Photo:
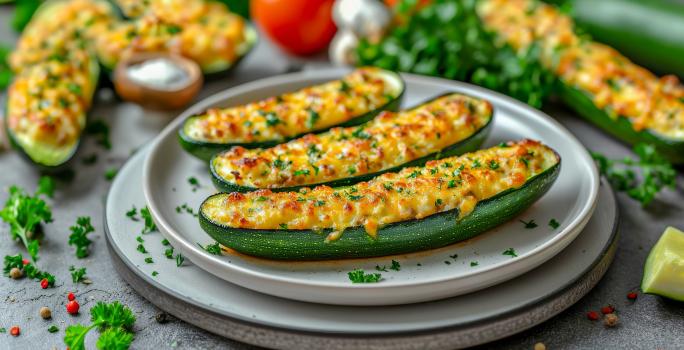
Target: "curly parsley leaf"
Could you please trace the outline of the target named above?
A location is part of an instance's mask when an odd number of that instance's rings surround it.
[[[26,193],[23,189],[16,186],[11,186],[9,190],[9,196],[4,207],[0,212],[0,218],[10,225],[10,233],[13,240],[21,240],[34,262],[38,260],[39,243],[36,238],[36,231],[39,227],[39,223],[48,223],[52,221],[52,213],[51,209],[41,197],[39,192],[33,196]]]
[[[675,188],[677,174],[673,167],[670,163],[657,153],[654,145],[641,143],[634,146],[633,150],[639,158],[638,160],[628,157],[621,159],[610,159],[600,153],[592,152],[592,155],[599,169],[600,173],[606,177],[613,187],[619,191],[624,191],[632,198],[640,202],[643,206],[647,206],[663,188]]]
[[[76,247],[76,257],[80,259],[89,256],[89,247],[92,242],[86,235],[95,231],[90,221],[92,219],[89,217],[78,217],[75,226],[70,226],[71,233],[69,236],[68,244]]]
[[[143,234],[149,233],[157,230],[157,227],[153,220],[150,212],[148,207],[146,206],[145,208],[141,208],[140,211],[140,215],[141,217],[144,221],[144,226],[142,231],[140,232]]]
[[[87,326],[79,324],[71,325],[66,328],[64,339],[65,344],[72,350],[85,350],[84,340],[86,336],[92,329],[97,328],[101,333],[96,345],[100,349],[107,349],[124,350],[129,348],[133,338],[131,331],[136,319],[133,313],[130,309],[116,301],[112,303],[99,302],[90,310],[91,318],[91,325]]]
[[[73,283],[77,283],[81,282],[85,280],[85,276],[87,272],[85,267],[77,269],[72,265],[73,266],[70,266],[69,270],[71,274],[72,280]]]
[[[35,265],[30,262],[24,260],[22,254],[18,254],[14,255],[8,255],[4,257],[4,262],[3,273],[8,276],[12,268],[17,268],[21,270],[26,277],[36,280],[40,281],[46,279],[49,287],[53,287],[56,281],[55,276],[47,272],[42,271],[38,269]]]
[[[219,243],[217,242],[216,242],[212,244],[208,244],[205,246],[203,246],[199,243],[197,243],[198,246],[203,249],[207,252],[213,255],[221,255],[222,251]]]
[[[349,280],[353,283],[376,283],[380,281],[383,276],[379,273],[370,273],[366,274],[363,269],[358,269],[348,272],[348,276]]]
[[[105,350],[125,350],[129,348],[134,338],[132,334],[120,328],[109,328],[103,332],[98,339],[96,345],[98,349]]]
[[[529,229],[533,229],[539,226],[537,224],[535,221],[536,220],[531,220],[527,221],[519,220],[520,222],[524,224],[524,228]]]

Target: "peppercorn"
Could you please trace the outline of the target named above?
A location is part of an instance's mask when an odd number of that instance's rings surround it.
[[[546,350],[546,347],[544,343],[540,342],[539,342],[535,344],[534,345],[534,350]]]
[[[627,298],[630,300],[636,300],[638,295],[636,292],[631,292],[627,294]]]
[[[616,314],[612,313],[608,313],[610,314],[606,314],[604,318],[604,325],[607,327],[615,327],[618,323],[619,320]]]
[[[22,277],[23,275],[22,271],[18,268],[15,267],[11,269],[9,274],[12,279],[18,279]]]
[[[599,314],[595,311],[592,310],[587,313],[587,318],[590,320],[595,321],[599,319]]]
[[[51,317],[51,309],[47,307],[41,307],[39,310],[39,312],[40,316],[44,319],[50,319]]]
[[[20,335],[21,331],[19,326],[14,326],[10,328],[10,333],[11,335],[16,337]]]
[[[40,285],[42,289],[47,289],[49,287],[49,283],[47,279],[45,278],[44,278],[40,281]]]
[[[73,301],[69,301],[66,305],[66,309],[69,314],[74,315],[78,314],[78,312],[80,307],[79,303],[75,300],[71,300]]]
[[[168,314],[164,312],[161,312],[155,315],[155,319],[158,323],[163,324],[168,322],[169,320],[169,316]]]
[[[75,300],[75,295],[71,292],[69,292],[67,296],[68,300],[71,301]]]
[[[612,305],[608,305],[601,308],[601,313],[605,315],[608,314],[614,313],[615,309]]]

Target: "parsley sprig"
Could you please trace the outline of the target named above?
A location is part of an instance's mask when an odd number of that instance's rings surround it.
[[[72,283],[77,283],[82,282],[86,280],[86,275],[87,271],[85,267],[76,269],[72,264],[69,269],[72,279]]]
[[[6,202],[4,207],[0,212],[0,218],[10,225],[10,233],[13,240],[20,240],[26,248],[33,261],[38,261],[39,242],[36,236],[36,230],[40,229],[40,223],[47,223],[52,222],[52,211],[45,201],[42,196],[52,197],[54,189],[54,183],[52,179],[48,177],[42,177],[36,192],[32,197],[23,189],[16,186],[11,186],[9,190],[9,197]]]
[[[38,269],[35,265],[30,262],[24,260],[22,254],[18,254],[14,255],[8,255],[4,257],[4,264],[3,273],[7,276],[13,268],[17,268],[22,270],[24,276],[33,279],[40,281],[46,279],[49,287],[53,287],[56,281],[55,276],[47,272],[42,271]]]
[[[628,157],[621,159],[610,159],[600,153],[592,152],[592,155],[598,166],[600,173],[606,177],[615,189],[626,192],[630,197],[640,202],[643,206],[647,206],[663,188],[667,187],[671,188],[675,188],[676,182],[676,172],[671,164],[656,152],[654,145],[641,143],[634,146],[633,150],[639,158],[638,160]]]
[[[89,247],[92,242],[87,236],[90,233],[95,232],[94,228],[91,224],[91,217],[78,217],[75,226],[70,226],[71,233],[69,236],[68,244],[76,247],[76,257],[80,259],[84,258],[89,256]]]
[[[148,207],[146,205],[145,207],[140,209],[140,215],[144,222],[144,226],[142,231],[140,232],[143,234],[149,233],[155,231],[157,231],[157,227],[153,220],[150,212]]]
[[[376,283],[380,281],[383,276],[379,273],[366,273],[361,269],[357,269],[350,272],[348,272],[348,276],[349,280],[353,283]]]
[[[64,340],[65,344],[72,350],[85,350],[85,339],[88,332],[96,327],[101,332],[100,336],[96,344],[98,349],[128,349],[133,340],[132,327],[136,319],[132,311],[125,306],[116,301],[109,304],[103,302],[99,302],[90,310],[91,318],[91,325],[87,326],[80,324],[71,325],[66,328]]]

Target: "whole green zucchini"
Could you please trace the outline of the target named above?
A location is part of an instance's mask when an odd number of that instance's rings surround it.
[[[208,160],[217,152],[238,146],[246,148],[267,148],[307,134],[324,132],[335,126],[353,126],[367,122],[384,110],[396,111],[399,107],[405,88],[403,81],[397,73],[374,68],[363,68],[353,72],[342,80],[331,82],[241,106],[223,109],[211,109],[202,114],[188,117],[178,130],[179,143],[186,151],[203,160]],[[387,90],[381,97],[385,102],[356,114],[350,114],[343,117],[335,116],[336,111],[340,111],[340,100],[352,103],[359,99],[369,99],[361,92],[365,90],[362,82],[358,87],[345,81],[361,74],[369,81],[377,79],[383,83]],[[231,135],[236,129],[241,135],[239,140],[215,135]],[[327,92],[327,100],[315,96]],[[330,91],[332,86],[340,90],[335,93]],[[336,117],[337,123],[328,120]]]
[[[370,179],[386,172],[395,172],[406,167],[424,165],[427,161],[458,155],[476,150],[480,147],[491,130],[493,111],[491,104],[486,101],[458,93],[447,93],[428,100],[409,109],[391,114],[383,114],[362,125],[343,129],[339,128],[316,136],[310,135],[264,150],[249,150],[233,149],[216,154],[210,162],[210,170],[214,184],[222,192],[245,192],[266,188],[276,191],[295,191],[301,188],[322,185],[333,187],[346,186]],[[241,185],[234,179],[250,180],[244,178],[249,174],[256,174],[264,184]],[[365,160],[369,164],[384,164],[385,168],[377,168],[370,171],[357,170],[357,164]],[[333,176],[323,176],[324,181],[313,180],[321,173],[320,168],[334,172]],[[276,165],[275,160],[287,165],[282,170]],[[441,143],[447,147],[435,149],[433,145]],[[261,173],[264,166],[268,169],[268,174]],[[352,156],[340,157],[350,152]]]
[[[631,59],[661,74],[675,74],[684,79],[684,20],[684,2],[661,0],[567,0],[571,5],[573,16],[577,24],[597,40],[612,46]]]
[[[510,220],[527,208],[545,193],[555,181],[560,171],[560,158],[553,150],[533,141],[524,141],[464,155],[430,162],[423,168],[405,168],[400,173],[385,174],[366,183],[335,189],[329,188],[287,193],[273,193],[263,190],[245,194],[235,193],[222,193],[211,196],[200,206],[199,217],[200,225],[210,236],[223,245],[244,254],[270,259],[291,260],[316,260],[373,257],[437,248],[470,238]],[[366,198],[371,211],[380,204],[396,206],[396,214],[408,209],[400,204],[407,199],[422,203],[433,200],[430,196],[441,195],[452,188],[462,194],[435,200],[433,213],[421,218],[407,219],[376,226],[377,231],[369,230],[367,224],[352,226],[335,232],[332,228],[292,228],[280,223],[280,228],[258,229],[252,228],[250,213],[242,205],[255,206],[254,215],[287,215],[286,210],[302,204],[303,213],[314,210],[315,206],[322,206],[321,211],[311,214],[312,220],[321,215],[330,215],[335,222],[341,214],[336,210],[351,210],[346,207]],[[454,207],[445,206],[446,202],[452,203],[466,203],[470,197],[469,186],[482,186],[480,182],[499,172],[505,172],[506,181],[521,175],[514,170],[526,169],[527,176],[520,185],[492,191],[492,195],[462,207],[458,204]],[[376,197],[365,189],[378,189],[377,196],[388,198],[374,203]],[[232,209],[241,211],[243,217],[233,218]],[[280,202],[278,198],[294,198],[292,202],[284,201]],[[432,168],[439,174],[431,178]],[[330,193],[328,197],[318,197],[322,193]],[[340,201],[330,204],[325,201],[335,201],[336,196]],[[294,221],[302,219],[294,213]],[[492,160],[499,160],[494,168]],[[242,224],[232,224],[233,219]],[[262,210],[274,210],[265,214]],[[463,214],[460,208],[466,208]]]

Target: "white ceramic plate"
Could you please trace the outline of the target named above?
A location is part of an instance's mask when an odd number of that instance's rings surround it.
[[[390,257],[322,262],[273,262],[239,255],[213,256],[198,247],[197,243],[205,244],[213,242],[203,231],[193,216],[177,212],[177,207],[186,204],[196,211],[203,199],[215,192],[206,165],[183,151],[177,141],[177,129],[185,117],[208,108],[240,104],[338,78],[344,74],[345,70],[325,70],[285,75],[252,82],[217,94],[190,108],[164,130],[154,142],[144,164],[143,177],[143,190],[153,216],[163,234],[194,263],[214,275],[241,286],[276,296],[305,301],[345,305],[383,305],[413,303],[450,297],[478,290],[515,277],[541,264],[558,253],[572,241],[587,223],[595,207],[599,181],[595,165],[586,150],[563,126],[544,114],[512,99],[479,87],[447,80],[404,74],[407,88],[404,106],[409,106],[436,95],[449,91],[462,92],[489,100],[495,107],[494,127],[486,145],[493,145],[505,140],[528,138],[540,140],[554,148],[562,158],[562,168],[558,179],[549,192],[518,218],[525,221],[536,220],[538,228],[528,230],[517,219],[468,241],[440,249]],[[347,272],[360,267],[368,272],[375,271],[375,265],[389,265],[393,259],[401,263],[401,270],[384,272],[382,282],[373,284],[352,284],[347,277]],[[188,177],[196,177],[202,186],[194,191],[188,183]],[[554,230],[547,224],[552,217],[562,225]],[[501,253],[512,247],[518,255],[514,258]]]
[[[132,221],[123,214],[134,205],[139,208],[146,202],[142,193],[142,168],[149,146],[134,156],[120,171],[113,183],[107,199],[105,218],[105,229],[114,265],[121,276],[140,294],[162,309],[188,322],[217,334],[268,348],[307,350],[324,348],[330,350],[410,350],[449,349],[471,346],[494,340],[529,328],[559,313],[580,299],[596,284],[608,267],[616,251],[617,206],[609,185],[604,181],[600,187],[596,211],[584,229],[567,248],[539,267],[516,278],[477,292],[437,301],[405,305],[385,306],[342,306],[308,303],[275,297],[240,287],[214,276],[187,262],[181,267],[164,257],[163,236],[157,232],[144,235],[145,245],[150,254],[141,254],[137,249],[136,233],[141,231],[142,223]],[[154,264],[145,263],[145,257],[153,257]]]

